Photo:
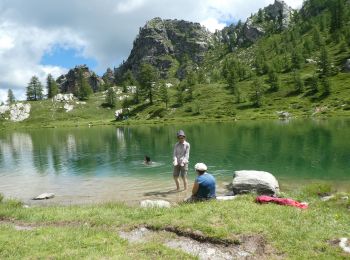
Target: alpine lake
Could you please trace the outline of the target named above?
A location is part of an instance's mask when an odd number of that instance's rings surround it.
[[[19,199],[29,204],[65,204],[63,205],[120,201],[133,204],[145,199],[163,199],[174,202],[178,202],[189,196],[195,176],[194,165],[198,162],[203,162],[208,165],[208,171],[214,175],[217,181],[217,195],[224,195],[228,193],[227,187],[232,181],[235,170],[260,170],[272,173],[279,182],[281,191],[286,191],[314,183],[329,183],[338,191],[350,191],[350,118],[336,118],[323,120],[304,119],[287,121],[271,120],[227,122],[223,123],[216,122],[170,125],[150,125],[119,127],[113,126],[40,129],[1,131],[0,136],[0,191],[5,197]],[[172,159],[173,147],[176,141],[176,131],[183,129],[191,146],[189,172],[189,186],[187,191],[176,192],[172,174]],[[33,201],[32,198],[44,192],[55,192],[55,198],[43,201]],[[144,155],[151,156],[152,165],[143,165]]]

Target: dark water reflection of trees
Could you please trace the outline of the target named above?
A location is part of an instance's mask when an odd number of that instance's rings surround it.
[[[116,170],[127,171],[131,161],[142,160],[144,155],[148,154],[154,160],[170,164],[173,145],[176,141],[175,134],[179,128],[184,129],[191,144],[191,163],[202,161],[211,166],[213,170],[218,169],[236,170],[241,169],[254,169],[270,171],[279,175],[287,175],[292,174],[297,177],[316,178],[350,178],[347,172],[350,167],[350,120],[345,120],[313,121],[295,121],[285,124],[278,121],[259,121],[228,123],[211,123],[157,126],[111,127],[102,127],[63,129],[41,129],[0,133],[0,167],[11,167],[15,169],[22,160],[31,160],[33,166],[38,173],[43,175],[51,173],[59,174],[63,173],[82,175],[97,175],[103,172]]]

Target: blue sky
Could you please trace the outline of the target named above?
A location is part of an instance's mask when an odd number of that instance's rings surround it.
[[[175,1],[171,0],[49,0],[0,0],[0,101],[6,101],[8,89],[12,89],[17,99],[21,100],[25,99],[25,89],[31,77],[35,75],[44,83],[49,72],[56,78],[77,65],[86,64],[100,76],[108,68],[118,67],[121,62],[127,59],[132,47],[133,42],[138,33],[140,27],[144,26],[147,21],[155,17],[160,17],[164,19],[181,19],[194,22],[198,22],[212,31],[223,28],[229,22],[244,20],[259,9],[273,3],[276,0],[179,0]],[[303,0],[285,0],[286,3],[295,8],[300,7]]]
[[[41,59],[40,64],[45,65],[49,65],[58,66],[66,68],[73,68],[77,65],[80,65],[85,64],[90,68],[100,75],[101,75],[106,71],[104,70],[96,71],[97,62],[96,59],[83,57],[81,54],[81,50],[79,50],[71,48],[65,48],[60,46],[56,46],[49,52],[44,53]]]

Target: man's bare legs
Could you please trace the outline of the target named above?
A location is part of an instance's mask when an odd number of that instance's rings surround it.
[[[186,176],[182,176],[182,178],[184,186],[184,190],[187,190],[187,177]]]
[[[176,186],[176,190],[179,191],[180,189],[179,177],[175,176],[174,175],[174,179]],[[185,176],[183,177],[181,176],[183,182],[184,188],[185,191],[187,188],[187,177]]]
[[[173,175],[176,186],[176,190],[179,191],[180,189],[179,181],[179,177],[178,176],[174,176]]]

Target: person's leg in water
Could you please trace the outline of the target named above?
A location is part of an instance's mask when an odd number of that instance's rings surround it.
[[[174,176],[174,180],[176,185],[176,189],[177,191],[180,190],[179,179],[179,177],[178,176]]]
[[[187,190],[187,177],[188,167],[186,166],[182,167],[181,168],[181,177],[183,182],[184,188],[184,190]]]
[[[183,183],[184,187],[184,190],[187,190],[187,176],[185,175],[186,176],[182,176]]]
[[[174,166],[173,172],[173,176],[176,186],[176,190],[178,191],[180,190],[179,179],[180,171],[180,167],[178,166]]]

